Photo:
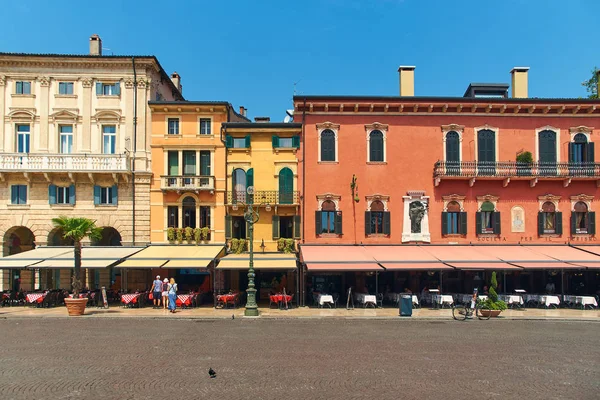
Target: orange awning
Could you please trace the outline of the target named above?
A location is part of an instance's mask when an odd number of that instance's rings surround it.
[[[453,265],[453,262],[462,263],[483,263],[496,262],[500,261],[498,257],[487,254],[483,252],[478,252],[476,246],[462,245],[432,245],[428,246],[422,246],[427,252],[440,261]]]
[[[564,245],[559,246],[555,245],[554,246],[546,245],[540,245],[538,246],[524,246],[534,252],[539,253],[559,261],[576,264],[591,262],[593,263],[600,262],[600,256],[579,249],[575,247]]]
[[[549,269],[547,270],[556,269],[584,269],[584,267],[577,265],[561,262],[548,263],[542,262],[515,262],[514,264],[522,268],[527,269]]]
[[[364,248],[368,254],[378,262],[439,262],[439,260],[425,250],[422,246],[408,245],[400,245],[396,246],[365,246]]]
[[[540,253],[535,252],[524,246],[518,245],[475,245],[474,247],[478,253],[481,253],[491,257],[494,257],[505,262],[516,264],[520,264],[520,262],[542,262],[549,263],[556,262],[556,259],[550,257]]]
[[[367,252],[363,246],[355,246],[351,245],[347,246],[339,245],[318,245],[314,246],[306,245],[302,245],[300,251],[301,257],[301,261],[308,264],[312,262],[335,263],[358,262],[372,263],[376,264],[375,259]]]
[[[521,268],[507,263],[501,262],[450,262],[449,264],[453,267],[458,269],[465,270],[520,270]]]
[[[384,271],[378,264],[374,263],[307,263],[306,265],[307,269],[314,272],[319,271],[330,271],[334,272],[355,271]]]
[[[381,265],[387,270],[452,270],[453,268],[447,265],[440,262],[433,262],[417,263],[413,262],[413,263],[408,262],[398,263],[386,262],[382,262]]]

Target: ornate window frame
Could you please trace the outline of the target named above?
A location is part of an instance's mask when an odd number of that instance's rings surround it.
[[[583,194],[579,194],[579,195],[570,196],[571,204],[571,212],[575,212],[574,208],[575,204],[579,202],[583,202],[587,205],[588,211],[589,212],[593,211],[592,208],[592,201],[595,197]]]
[[[592,142],[592,133],[595,127],[579,126],[577,127],[573,127],[569,128],[570,136],[570,142],[574,142],[574,138],[577,134],[581,133],[585,135],[588,143]]]
[[[377,122],[373,122],[375,123],[365,125],[367,148],[367,163],[372,164],[386,164],[387,162],[386,148],[387,136],[387,132],[389,128],[389,124],[384,124]],[[381,132],[383,136],[383,161],[374,161],[370,160],[370,136],[371,132],[376,131],[376,130]],[[337,154],[336,157],[337,160]]]
[[[460,212],[465,212],[464,207],[464,202],[466,198],[466,196],[464,196],[456,194],[453,194],[449,195],[442,196],[444,203],[443,208],[443,212],[447,212],[447,207],[450,202],[456,202],[459,204],[460,208]]]
[[[556,162],[561,162],[561,153],[560,129],[549,125],[542,127],[536,128],[535,133],[535,156],[534,160],[538,162],[540,157],[539,142],[539,133],[543,131],[547,130],[555,132],[556,136]]]
[[[317,203],[317,211],[321,211],[323,203],[328,200],[334,202],[336,211],[340,211],[340,207],[341,195],[338,195],[330,193],[325,193],[320,195],[316,195]]]
[[[376,201],[380,201],[383,204],[385,212],[389,211],[388,204],[390,200],[390,196],[388,195],[384,195],[376,193],[376,194],[364,196],[367,203],[367,206],[366,211],[371,211],[371,204]]]
[[[489,130],[494,132],[495,136],[495,159],[497,163],[499,160],[499,138],[500,128],[491,126],[488,124],[478,127],[474,127],[474,156],[476,163],[478,160],[478,135],[479,131],[484,130]]]
[[[340,124],[336,124],[328,121],[326,122],[316,124],[316,128],[318,133],[318,163],[339,163],[338,152],[339,147],[338,144],[338,137],[340,128]],[[321,161],[321,133],[326,130],[330,130],[334,133],[335,145],[335,161]]]
[[[444,163],[446,160],[446,140],[448,132],[456,132],[459,137],[459,162],[463,160],[462,143],[463,141],[464,125],[453,124],[443,125],[441,127],[443,143],[443,157]]]
[[[547,194],[545,195],[538,196],[539,208],[539,212],[542,212],[543,205],[547,202],[551,202],[555,206],[555,210],[556,212],[560,212],[559,207],[559,202],[562,196],[558,196],[550,194]]]
[[[478,203],[477,210],[479,213],[481,210],[482,204],[485,202],[489,202],[493,204],[494,206],[494,212],[498,212],[497,203],[500,197],[492,195],[487,194],[489,195],[477,196],[476,198]]]

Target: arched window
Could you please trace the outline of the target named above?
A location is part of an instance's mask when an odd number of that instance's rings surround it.
[[[545,202],[542,206],[542,219],[543,229],[542,233],[547,234],[552,234],[556,233],[556,221],[557,223],[555,203],[549,202]]]
[[[183,227],[196,228],[196,202],[194,198],[190,197],[186,197],[182,202],[183,222]]]
[[[495,212],[495,208],[494,204],[488,201],[482,203],[478,218],[478,234],[487,234],[494,233],[499,234],[499,213]]]
[[[485,175],[490,176],[495,174],[496,153],[495,152],[495,132],[489,129],[479,130],[477,135],[478,171],[479,175]]]
[[[327,234],[328,233],[335,233],[336,212],[335,203],[329,200],[327,200],[322,203],[320,215],[321,219],[321,233]]]
[[[384,145],[383,134],[380,130],[375,130],[370,132],[369,137],[369,162],[384,162]]]
[[[451,201],[447,206],[447,234],[459,234],[459,227],[460,205],[455,201]]]
[[[573,137],[573,142],[569,144],[569,162],[576,163],[593,162],[594,158],[593,143],[588,143],[586,135],[582,133],[578,133]]]
[[[376,200],[371,203],[370,220],[371,227],[369,232],[372,234],[382,234],[384,231],[383,227],[384,211],[384,204],[380,201]]]
[[[321,150],[321,157],[320,161],[336,161],[336,147],[335,134],[332,130],[328,129],[322,131],[320,136]]]
[[[572,233],[577,234],[591,234],[595,233],[595,226],[594,215],[589,214],[595,214],[589,212],[588,206],[585,202],[579,201],[574,206],[574,210],[572,218]],[[594,228],[591,226],[594,225]]]
[[[232,177],[233,189],[234,194],[233,199],[234,203],[241,202],[246,202],[247,178],[246,173],[242,168],[238,168],[233,171]]]
[[[446,160],[446,173],[449,175],[460,175],[460,140],[459,135],[456,131],[451,131],[446,134]]]

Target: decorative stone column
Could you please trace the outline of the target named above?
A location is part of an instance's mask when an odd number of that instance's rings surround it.
[[[402,236],[402,242],[430,242],[431,240],[428,217],[429,212],[428,205],[429,196],[425,196],[425,191],[408,191],[407,196],[403,196],[404,206],[403,231]]]
[[[38,144],[32,143],[32,149],[37,147],[37,151],[44,152],[48,152],[49,136],[49,92],[50,78],[46,76],[41,76],[37,78],[40,85],[38,96],[39,96],[39,109],[38,113],[39,117],[39,131],[40,135]]]
[[[93,78],[84,78],[81,79],[83,91],[82,92],[82,101],[78,104],[82,104],[82,142],[81,146],[77,146],[83,153],[91,153],[91,136],[92,90]]]
[[[4,75],[0,75],[0,152],[4,152],[4,141],[5,119],[5,98],[6,78]],[[2,276],[0,273],[0,279],[2,279],[1,276]],[[0,287],[2,284],[0,280]]]

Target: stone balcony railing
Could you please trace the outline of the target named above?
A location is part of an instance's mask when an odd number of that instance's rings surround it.
[[[161,176],[161,189],[165,191],[169,190],[176,191],[188,191],[215,190],[215,180],[214,176],[199,176],[189,175],[187,176]]]
[[[259,204],[263,203],[273,205],[295,205],[299,204],[299,191],[262,191],[258,190],[251,194],[246,193],[246,191],[231,191],[227,192],[227,204],[232,205],[236,205],[237,203],[252,204]]]
[[[565,187],[572,179],[587,180],[600,180],[600,163],[588,162],[541,162],[525,163],[513,161],[501,162],[465,161],[467,162],[437,161],[434,166],[434,178],[436,187],[442,179],[470,179],[473,183],[475,179],[494,179],[505,180],[507,185],[510,179],[528,179],[533,181],[559,179],[565,180]]]
[[[87,154],[50,154],[38,155],[19,153],[0,153],[0,171],[5,172],[105,172],[109,173],[126,172],[130,171],[128,157],[123,154],[97,154],[93,155]]]

